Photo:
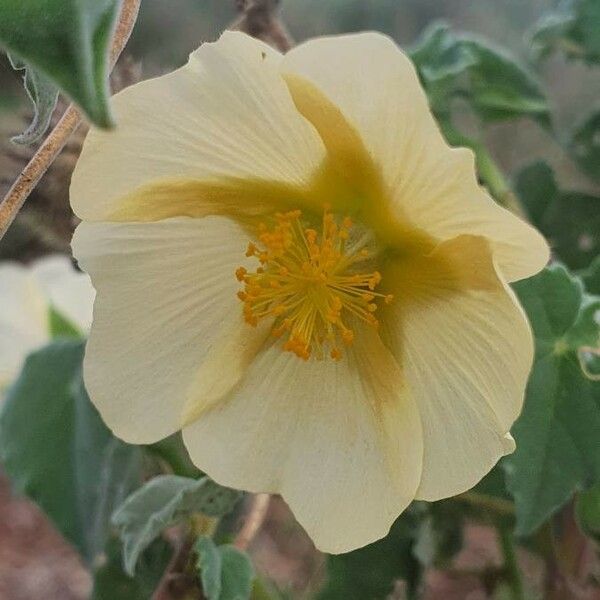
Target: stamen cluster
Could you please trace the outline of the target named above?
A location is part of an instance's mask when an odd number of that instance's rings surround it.
[[[321,231],[304,227],[300,210],[276,214],[272,228],[263,223],[259,225],[258,244],[250,243],[245,256],[258,258],[260,266],[251,274],[242,266],[236,270],[236,278],[244,284],[244,290],[237,293],[244,305],[243,310],[245,321],[255,327],[261,318],[275,318],[272,332],[275,337],[287,336],[282,348],[307,361],[312,354],[321,359],[328,348],[330,358],[337,360],[342,357],[341,346],[353,344],[354,332],[347,324],[351,317],[375,327],[380,325],[374,315],[377,309],[376,299],[381,297],[387,304],[393,300],[392,294],[384,295],[374,291],[382,278],[378,271],[360,271],[371,257],[364,243],[348,244],[353,222],[346,216],[339,225],[327,207],[323,215]]]

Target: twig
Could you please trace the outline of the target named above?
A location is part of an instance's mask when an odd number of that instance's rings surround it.
[[[496,497],[489,496],[478,492],[469,491],[461,494],[456,497],[457,500],[461,500],[478,507],[481,508],[504,515],[514,515],[514,505],[511,501]]]
[[[234,545],[241,550],[246,550],[262,526],[266,517],[268,511],[270,500],[270,495],[265,493],[258,494],[253,497],[252,504],[242,527],[234,540]]]
[[[81,113],[72,103],[66,110],[56,126],[46,138],[40,147],[20,174],[0,204],[0,239],[3,237],[27,198],[41,178],[64,147],[72,133],[76,130],[81,122]],[[141,0],[124,0],[119,20],[116,29],[110,55],[110,66],[112,70],[130,35],[136,20]]]
[[[504,565],[506,573],[507,582],[511,590],[513,599],[516,600],[525,600],[525,595],[522,578],[517,559],[514,543],[510,529],[503,525],[497,527],[498,536],[504,559]]]
[[[152,600],[172,600],[193,597],[199,600],[203,600],[204,596],[198,588],[195,578],[185,572],[190,556],[192,550],[193,542],[191,538],[179,540],[179,545],[172,557],[159,583],[152,596]]]
[[[230,25],[229,29],[242,31],[269,44],[282,52],[286,52],[294,45],[292,37],[283,23],[277,15],[278,10],[279,0],[236,0],[236,5],[240,16],[235,22]]]

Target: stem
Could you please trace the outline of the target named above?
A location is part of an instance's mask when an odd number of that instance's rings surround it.
[[[514,515],[514,506],[512,502],[503,499],[490,496],[476,492],[470,491],[462,494],[456,497],[457,500],[461,500],[478,507],[481,508],[504,515]]]
[[[286,52],[294,45],[292,37],[283,23],[277,15],[280,0],[234,0],[240,16],[235,22],[230,25],[229,29],[242,31],[267,43],[282,52]]]
[[[13,184],[0,204],[0,239],[2,238],[26,200],[41,178],[61,151],[72,134],[77,128],[81,122],[82,117],[78,109],[72,103],[66,110],[54,129],[49,134]],[[124,0],[118,24],[116,28],[110,55],[110,66],[112,70],[130,35],[136,20],[141,0]]]
[[[498,526],[498,535],[501,548],[503,554],[507,580],[513,595],[514,600],[525,600],[525,595],[520,571],[518,565],[512,535],[509,529],[502,526]]]
[[[245,551],[262,526],[267,514],[271,495],[264,493],[255,495],[253,499],[252,504],[244,523],[234,541],[234,545],[239,549]]]

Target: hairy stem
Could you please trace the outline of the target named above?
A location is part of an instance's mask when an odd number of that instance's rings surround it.
[[[500,544],[504,559],[504,566],[506,574],[506,578],[511,590],[512,594],[514,600],[525,600],[525,594],[520,570],[518,565],[513,538],[510,529],[504,526],[499,526],[497,530]]]
[[[13,184],[0,204],[0,239],[2,238],[26,200],[41,178],[64,147],[72,133],[77,129],[82,119],[80,111],[71,103],[55,127],[47,137]],[[116,29],[110,55],[110,65],[112,70],[130,35],[136,20],[141,0],[124,0],[119,20]]]

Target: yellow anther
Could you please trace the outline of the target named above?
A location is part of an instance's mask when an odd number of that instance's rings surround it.
[[[372,254],[363,246],[349,253],[344,243],[354,225],[349,217],[344,217],[339,224],[326,206],[320,231],[308,226],[301,221],[302,213],[297,210],[275,214],[271,225],[261,224],[258,229],[258,245],[250,242],[245,255],[257,258],[261,265],[251,274],[242,266],[235,271],[236,277],[245,287],[237,295],[244,304],[243,313],[245,321],[254,327],[263,318],[275,318],[271,334],[276,337],[286,335],[281,347],[305,361],[313,356],[319,359],[328,355],[335,360],[342,359],[341,344],[348,346],[354,342],[354,331],[347,326],[349,319],[375,327],[379,324],[373,314],[377,309],[376,300],[393,301],[393,296],[374,292],[375,288],[381,281],[381,274],[368,269],[364,260]]]

